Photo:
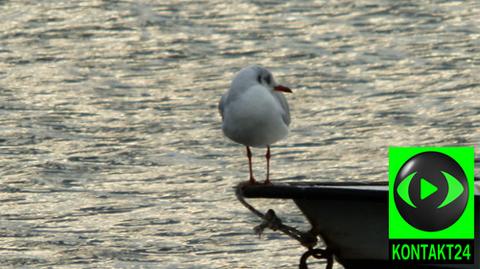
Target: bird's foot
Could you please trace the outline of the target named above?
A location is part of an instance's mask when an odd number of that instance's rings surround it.
[[[272,184],[270,180],[270,179],[267,178],[264,182],[263,184],[266,185],[271,185]]]
[[[249,182],[248,180],[248,184],[253,185],[259,184],[258,183],[255,179],[254,177],[250,177]]]

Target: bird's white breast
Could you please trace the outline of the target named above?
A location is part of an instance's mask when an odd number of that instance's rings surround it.
[[[282,107],[276,98],[271,94],[269,90],[260,85],[255,85],[243,92],[233,101],[229,103],[224,112],[224,120],[222,128],[226,136],[234,141],[245,145],[254,146],[262,146],[269,145],[285,137],[288,133],[288,128],[282,118]]]

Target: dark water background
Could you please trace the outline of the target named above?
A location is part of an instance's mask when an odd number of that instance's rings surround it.
[[[250,229],[259,222],[235,201],[232,187],[248,177],[243,148],[223,138],[216,106],[221,94],[227,89],[234,74],[242,67],[254,63],[269,67],[279,82],[293,88],[294,94],[288,96],[293,118],[290,136],[273,148],[272,175],[274,181],[386,181],[388,145],[480,145],[480,5],[478,1],[103,1],[33,1],[0,1],[0,265],[6,268],[296,268],[298,257],[304,251],[296,243],[276,233],[268,233],[259,240]],[[289,224],[308,228],[291,202],[276,202],[275,207]],[[264,172],[263,150],[255,150],[255,170],[259,179]],[[257,204],[265,208],[273,202],[263,201]]]

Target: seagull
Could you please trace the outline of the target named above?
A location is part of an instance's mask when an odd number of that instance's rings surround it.
[[[250,179],[249,184],[256,184],[252,169],[252,155],[250,147],[266,147],[267,172],[264,184],[270,184],[269,169],[270,171],[270,145],[286,137],[288,133],[288,127],[290,123],[290,115],[288,103],[282,92],[291,93],[291,89],[276,83],[270,71],[258,65],[252,65],[244,68],[237,73],[231,84],[230,88],[221,98],[219,105],[219,111],[222,118],[222,129],[225,136],[235,142],[245,145],[248,159]]]

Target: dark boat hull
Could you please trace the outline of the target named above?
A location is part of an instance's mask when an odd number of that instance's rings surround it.
[[[371,184],[353,183],[323,183],[319,184],[266,185],[247,186],[244,190],[245,197],[256,198],[269,198],[292,199],[303,213],[311,224],[314,232],[319,235],[335,255],[338,261],[347,269],[358,268],[392,268],[388,263],[388,188],[386,183]],[[456,265],[452,266],[426,265],[421,267],[416,265],[415,268],[479,268],[480,243],[477,236],[476,245],[476,265]],[[478,192],[475,196],[476,210],[476,235],[480,234],[479,229],[479,216],[478,212],[480,200]]]

